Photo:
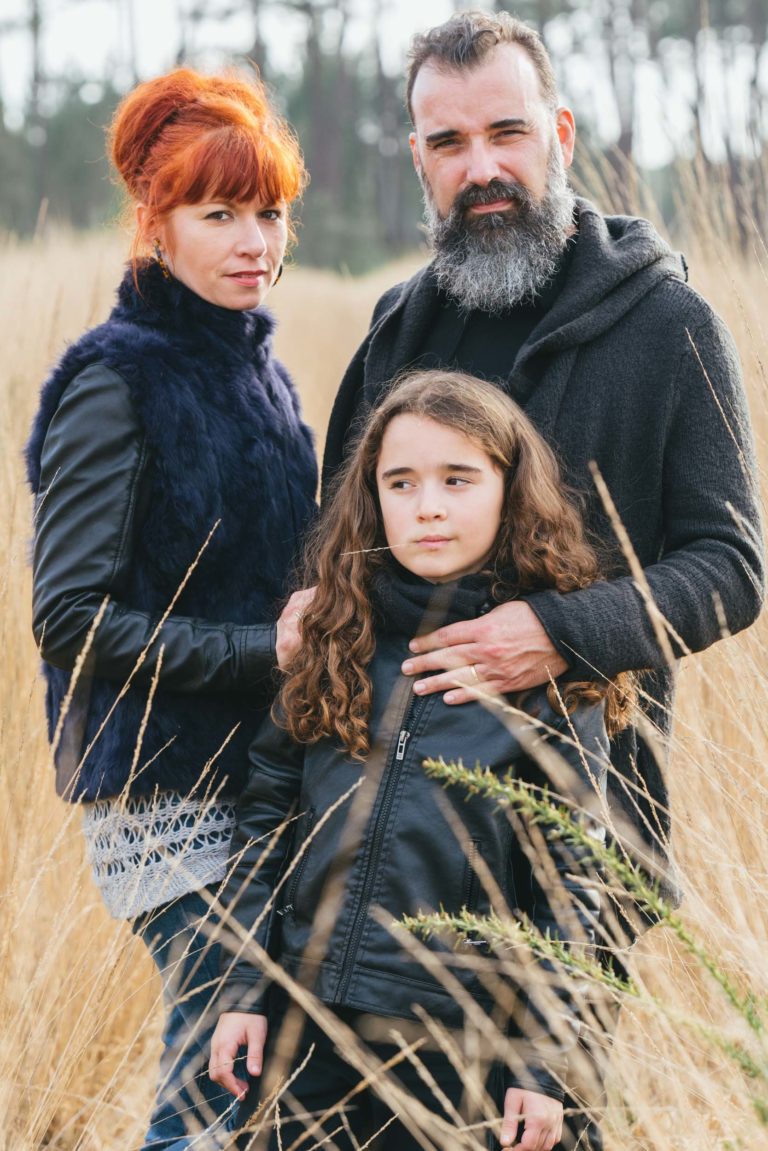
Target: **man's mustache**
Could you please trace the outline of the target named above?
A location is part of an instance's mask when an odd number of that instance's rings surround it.
[[[462,214],[468,209],[474,206],[487,204],[499,200],[507,200],[524,210],[529,208],[535,203],[529,189],[517,182],[506,182],[498,180],[492,180],[485,186],[469,185],[457,194],[452,204],[451,215]]]

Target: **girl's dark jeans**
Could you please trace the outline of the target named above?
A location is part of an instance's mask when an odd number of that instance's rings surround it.
[[[337,1051],[332,1040],[312,1021],[304,1018],[301,1038],[291,1065],[293,1071],[307,1061],[280,1100],[280,1134],[274,1129],[261,1131],[259,1135],[240,1134],[237,1144],[238,1151],[280,1151],[293,1145],[319,1117],[350,1095],[342,1113],[337,1109],[299,1145],[308,1150],[320,1145],[329,1151],[355,1151],[364,1145],[367,1151],[422,1151],[423,1146],[371,1087],[356,1091],[363,1076]],[[448,1111],[455,1108],[465,1123],[481,1122],[483,1117],[467,1112],[465,1076],[456,1070],[443,1051],[433,1045],[418,1049],[420,1068],[405,1059],[392,1069],[393,1077],[430,1112],[454,1122]],[[382,1039],[370,1035],[367,1027],[375,1018],[355,1011],[339,1008],[337,1015],[364,1038],[365,1045],[384,1063],[401,1050],[392,1040],[383,1038],[390,1027],[397,1029],[400,1021],[380,1018],[376,1021]],[[579,1114],[567,1120],[560,1151],[603,1151],[599,1130]],[[260,1085],[257,1080],[229,1123],[230,1131],[245,1127],[259,1101]],[[485,1086],[501,1118],[504,1095],[504,1071],[500,1065],[490,1065]],[[276,1016],[271,1012],[271,1026],[264,1060],[266,1077],[283,1013]],[[499,1143],[488,1130],[478,1126],[475,1146],[498,1149]]]

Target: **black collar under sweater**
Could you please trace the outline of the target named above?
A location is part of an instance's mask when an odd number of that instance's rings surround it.
[[[514,397],[518,398],[517,380],[513,368],[518,352],[555,302],[562,290],[579,236],[575,232],[561,256],[557,271],[533,300],[527,299],[500,313],[492,315],[478,309],[466,312],[442,291],[438,291],[439,306],[432,324],[425,330],[423,350],[417,362],[419,368],[444,368],[463,371],[489,381],[498,383]]]

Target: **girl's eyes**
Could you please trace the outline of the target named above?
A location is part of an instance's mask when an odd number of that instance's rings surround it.
[[[259,214],[262,218],[271,221],[279,220],[282,216],[282,211],[277,208],[271,208],[261,211]]]
[[[206,214],[205,219],[220,221],[233,217],[231,211],[224,209],[217,209]]]
[[[466,477],[458,475],[446,476],[444,483],[448,486],[454,486],[456,487],[469,485],[470,481]],[[405,490],[415,486],[415,482],[407,479],[399,479],[391,482],[390,487],[391,490]]]

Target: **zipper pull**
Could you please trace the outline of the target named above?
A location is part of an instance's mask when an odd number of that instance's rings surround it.
[[[405,757],[406,747],[411,734],[408,730],[402,729],[399,735],[397,746],[395,759],[398,761],[402,761]]]

